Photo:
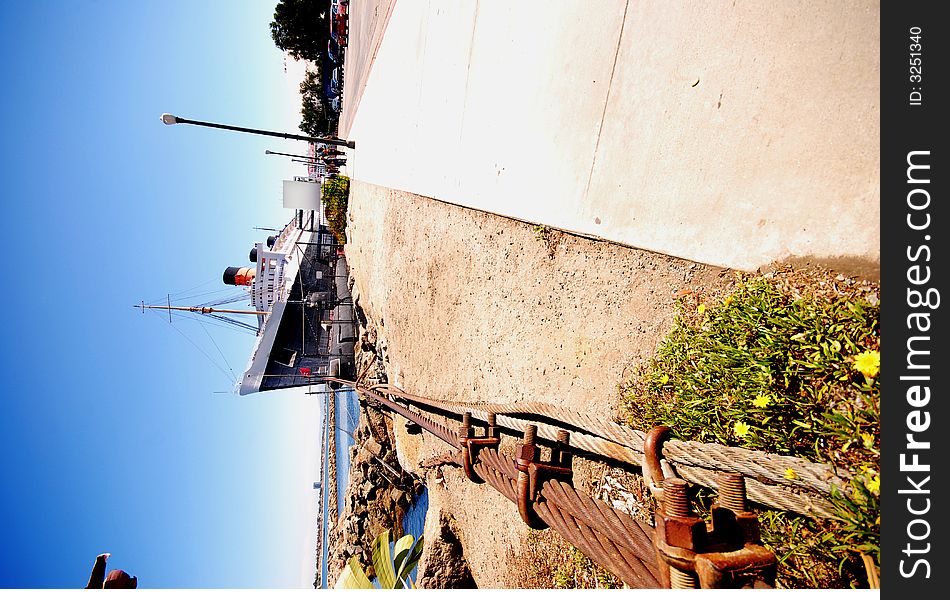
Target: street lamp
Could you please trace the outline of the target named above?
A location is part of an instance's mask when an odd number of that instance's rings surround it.
[[[316,160],[317,157],[312,156],[292,154],[286,153],[276,152],[268,150],[264,150],[266,155],[273,155],[284,156],[294,158],[299,158],[303,159]],[[338,151],[334,150],[335,153],[342,154]]]
[[[344,146],[355,149],[355,142],[351,140],[349,141],[338,138],[319,138],[286,133],[268,131],[192,120],[165,113],[161,115],[162,122],[167,125],[172,125],[183,123],[248,133],[318,143],[329,145]]]

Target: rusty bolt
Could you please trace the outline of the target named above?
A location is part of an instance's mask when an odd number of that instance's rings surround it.
[[[518,447],[517,456],[518,468],[525,471],[530,463],[534,462],[537,458],[537,448],[535,444],[536,434],[537,429],[535,425],[527,425],[523,437],[523,443]]]
[[[461,439],[465,439],[473,437],[474,431],[470,424],[471,422],[471,415],[468,411],[462,414],[462,423],[458,431],[458,437]]]
[[[663,481],[664,501],[664,512],[671,517],[688,517],[692,515],[690,508],[689,499],[687,491],[687,482],[679,478],[670,478]]]
[[[557,435],[557,443],[556,450],[552,452],[552,464],[567,468],[571,468],[572,455],[569,449],[570,432],[559,428]]]
[[[695,573],[688,572],[675,567],[670,567],[670,589],[694,589],[698,587],[697,577]]]
[[[487,419],[486,436],[491,438],[495,438],[499,437],[499,431],[497,425],[496,414],[489,412],[487,415]]]
[[[744,478],[740,473],[724,473],[719,478],[719,504],[723,507],[736,512],[744,512],[747,510],[746,505],[746,488]]]
[[[537,429],[536,425],[530,424],[526,426],[523,437],[523,444],[528,445],[534,445],[536,440]]]

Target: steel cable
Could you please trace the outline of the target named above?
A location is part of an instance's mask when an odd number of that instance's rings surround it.
[[[748,493],[751,500],[768,506],[816,517],[834,518],[834,508],[827,498],[832,492],[832,486],[844,487],[844,482],[829,465],[813,463],[803,459],[716,444],[671,440],[663,446],[664,456],[685,480],[716,489],[718,472],[738,472],[750,478]],[[645,433],[568,409],[538,402],[513,404],[446,402],[406,393],[393,386],[383,385],[377,387],[414,404],[454,413],[470,412],[474,418],[484,422],[489,412],[496,413],[499,426],[522,432],[530,421],[509,416],[513,414],[545,418],[571,428],[571,447],[640,467],[643,461],[642,446]],[[537,424],[538,437],[553,441],[561,427],[543,422]],[[795,476],[789,480],[789,469]]]
[[[611,507],[605,503],[577,491],[570,482],[543,478],[531,505],[536,516],[589,557],[612,572],[628,585],[637,588],[661,588],[651,527]],[[495,448],[483,447],[475,455],[472,467],[477,475],[513,503],[518,504],[519,489],[518,482],[519,472],[515,461],[503,455]],[[447,427],[373,392],[366,392],[369,396],[397,413],[421,426],[455,448],[459,448],[458,436]]]

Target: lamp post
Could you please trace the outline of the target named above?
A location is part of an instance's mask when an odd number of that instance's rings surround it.
[[[316,160],[316,157],[309,156],[305,155],[292,154],[286,153],[276,152],[268,150],[264,150],[266,155],[274,155],[311,160],[311,161]]]
[[[260,135],[318,143],[329,145],[342,146],[355,149],[355,142],[336,138],[321,138],[247,128],[213,123],[193,120],[175,116],[164,112],[161,116],[162,122],[167,125],[172,125],[182,123],[229,130]]]

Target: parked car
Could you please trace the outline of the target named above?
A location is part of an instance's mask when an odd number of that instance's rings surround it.
[[[334,98],[340,95],[342,91],[342,80],[339,67],[332,70],[324,69],[322,72],[322,80],[323,92],[327,102],[327,104]]]
[[[344,16],[348,17],[348,8],[349,0],[331,0],[331,14],[338,13]]]
[[[327,63],[328,69],[343,65],[343,50],[337,42],[331,38],[328,42],[327,52],[326,55],[328,60]]]
[[[346,5],[342,5],[338,1],[331,3],[331,38],[341,46],[345,46],[347,41],[348,29],[348,18]]]

